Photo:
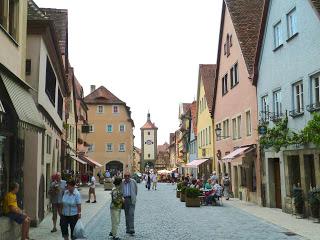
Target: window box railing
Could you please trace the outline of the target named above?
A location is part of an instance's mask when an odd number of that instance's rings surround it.
[[[302,109],[295,109],[291,111],[289,111],[289,115],[294,118],[297,117],[298,117],[304,114],[304,108],[300,108]]]
[[[264,125],[268,124],[270,120],[270,116],[271,114],[270,112],[262,111],[258,114],[260,115],[259,121],[259,125]]]
[[[312,112],[319,111],[320,109],[320,102],[316,102],[318,103],[313,103],[309,105],[307,105],[306,109],[308,110],[306,111]]]
[[[282,118],[283,120],[284,114],[280,112],[281,113],[271,113],[270,115],[270,119],[272,122],[276,122],[281,120]]]

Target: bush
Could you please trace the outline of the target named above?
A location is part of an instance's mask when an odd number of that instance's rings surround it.
[[[182,181],[181,183],[180,181],[177,185],[177,190],[181,190],[181,189],[183,185]]]
[[[183,192],[183,195],[186,191],[187,187],[186,186],[182,186],[180,190],[182,194]]]
[[[201,195],[201,191],[199,189],[195,188],[186,188],[186,196],[189,198],[196,198]]]

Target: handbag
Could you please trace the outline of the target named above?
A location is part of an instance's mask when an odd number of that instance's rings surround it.
[[[87,239],[86,237],[85,230],[84,226],[81,220],[78,220],[75,226],[73,233],[73,237],[76,239]]]

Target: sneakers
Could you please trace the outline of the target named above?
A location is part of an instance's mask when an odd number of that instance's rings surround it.
[[[97,203],[96,199],[95,201],[91,202],[93,203]]]
[[[54,227],[51,231],[51,233],[57,232],[57,229],[55,228]]]
[[[90,200],[87,200],[86,203],[90,203]]]

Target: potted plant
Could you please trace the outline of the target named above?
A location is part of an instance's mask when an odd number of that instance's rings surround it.
[[[310,190],[308,194],[308,201],[310,209],[310,213],[311,217],[315,219],[315,220],[317,223],[319,218],[320,202],[319,198],[320,194],[320,189],[318,188],[314,188]]]
[[[200,200],[199,196],[201,195],[201,191],[199,189],[195,188],[186,188],[186,207],[200,207]]]
[[[180,190],[180,200],[181,202],[185,202],[185,198],[186,186],[182,186]]]
[[[177,185],[176,197],[179,198],[180,198],[181,189],[183,185],[182,181],[181,183],[180,181]]]
[[[293,195],[295,211],[296,215],[302,217],[304,208],[304,199],[303,192],[302,188],[298,187],[294,187],[293,190]]]

